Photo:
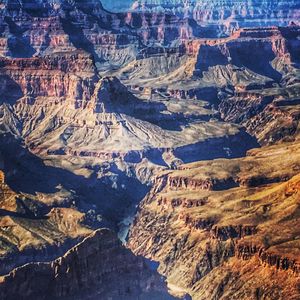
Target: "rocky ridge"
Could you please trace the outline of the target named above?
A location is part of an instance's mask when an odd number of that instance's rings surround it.
[[[32,297],[40,299],[100,299],[133,299],[137,298],[142,299],[175,299],[168,295],[162,279],[152,271],[148,267],[142,258],[135,257],[130,251],[122,247],[121,243],[111,231],[104,229],[96,231],[84,239],[83,241],[72,248],[61,257],[51,262],[30,263],[14,270],[7,275],[0,278],[0,296],[9,299],[32,299]]]
[[[299,3],[296,1],[275,1],[271,0],[261,1],[247,1],[229,0],[225,1],[215,0],[212,1],[194,0],[187,1],[183,0],[163,0],[159,1],[145,0],[139,0],[134,2],[132,9],[135,10],[153,12],[165,12],[178,15],[182,18],[188,17],[205,26],[210,27],[215,26],[221,34],[225,34],[237,29],[244,27],[262,27],[266,25],[270,26],[285,26],[293,22],[297,22],[299,17]]]
[[[237,29],[248,22],[237,24],[230,12],[230,20],[219,16],[220,23],[206,11],[197,20],[159,11],[137,10],[119,14],[107,12],[98,1],[10,1],[1,2],[0,54],[0,149],[4,163],[0,165],[6,176],[0,176],[0,204],[1,254],[7,263],[2,268],[2,282],[0,292],[6,299],[12,290],[14,296],[35,297],[40,293],[33,270],[46,281],[55,280],[48,293],[52,298],[95,297],[117,297],[109,289],[103,290],[103,283],[115,290],[120,285],[120,296],[129,299],[146,290],[145,299],[166,299],[165,288],[130,252],[119,257],[123,264],[112,265],[113,256],[107,253],[103,270],[94,270],[98,261],[102,263],[102,236],[107,234],[111,251],[127,252],[110,231],[102,230],[85,239],[96,228],[108,227],[119,232],[120,237],[125,240],[128,228],[139,204],[139,213],[132,227],[128,245],[134,252],[160,261],[159,272],[167,276],[170,289],[181,296],[188,292],[194,299],[259,299],[265,297],[272,299],[297,299],[299,270],[298,236],[299,110],[299,28],[295,25]],[[297,3],[281,3],[292,11],[280,11],[273,24],[268,18],[267,25],[285,25],[297,15]],[[250,26],[257,26],[267,0],[260,11],[255,11]],[[128,282],[125,276],[118,277],[118,270],[123,275],[129,266],[134,271]],[[85,271],[78,275],[78,268],[67,262],[72,258]],[[247,150],[261,145],[272,145],[267,148],[251,150],[245,158]],[[26,283],[28,294],[17,284],[20,279]],[[86,252],[92,244],[94,261]],[[245,18],[249,18],[252,10],[244,7]],[[275,16],[274,7],[270,6],[270,14]],[[213,2],[216,7],[225,3]],[[112,278],[108,284],[104,277]],[[139,201],[147,194],[140,206]],[[253,58],[253,49],[258,52]]]
[[[149,89],[153,95],[162,94],[169,99],[175,98],[188,100],[192,99],[207,100],[212,107],[218,110],[222,119],[227,122],[233,122],[245,126],[250,134],[255,136],[261,144],[271,144],[286,137],[297,138],[298,132],[298,107],[299,89],[298,54],[299,44],[298,40],[299,29],[296,25],[288,28],[269,27],[271,28],[242,29],[237,31],[228,38],[218,39],[197,39],[183,44],[180,59],[176,58],[176,54],[170,54],[166,60],[162,55],[157,58],[145,58],[137,60],[134,64],[129,64],[114,74],[121,76],[125,83],[133,85],[142,85],[145,90]],[[143,72],[144,69],[150,70],[154,69],[158,70],[154,59],[158,59],[162,66],[168,66],[161,72],[157,74]],[[257,54],[255,58],[250,52],[257,48]],[[280,133],[280,128],[284,129]]]
[[[299,243],[298,216],[299,192],[298,143],[250,151],[245,159],[207,161],[181,166],[180,170],[167,172],[158,177],[152,189],[142,203],[129,237],[129,247],[136,253],[160,262],[159,272],[167,276],[169,285],[175,295],[180,290],[187,292],[195,299],[245,299],[253,297],[259,292],[259,297],[270,297],[270,299],[297,299],[299,295]],[[286,164],[276,168],[278,158]],[[211,279],[213,285],[207,291],[205,287]],[[236,279],[238,284],[233,284],[231,277]],[[272,280],[272,286],[268,283]]]

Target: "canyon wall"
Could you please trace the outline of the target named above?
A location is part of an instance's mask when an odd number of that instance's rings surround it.
[[[247,299],[268,297],[272,299],[297,299],[299,295],[299,275],[300,275],[298,230],[299,182],[298,168],[299,144],[291,144],[287,146],[264,148],[250,152],[246,159],[206,161],[188,165],[182,165],[179,170],[166,172],[158,177],[152,189],[140,206],[140,210],[130,231],[129,246],[134,252],[160,262],[159,272],[167,276],[169,286],[174,295],[180,295],[179,291],[184,291],[190,294],[193,299]],[[285,164],[276,163],[280,159]]]
[[[173,299],[167,293],[164,283],[160,276],[150,270],[142,258],[135,257],[130,251],[122,247],[120,242],[112,232],[105,229],[96,231],[72,248],[61,257],[51,262],[39,263],[30,263],[14,270],[7,275],[0,278],[0,298],[13,299],[100,299],[142,299]]]
[[[298,1],[283,1],[279,0],[253,1],[245,1],[231,0],[223,1],[215,0],[211,1],[193,0],[188,1],[180,0],[163,0],[159,1],[145,0],[138,0],[132,5],[133,10],[153,12],[166,12],[170,14],[175,14],[183,18],[190,17],[200,24],[207,27],[215,27],[220,34],[227,34],[236,29],[246,27],[279,26],[285,26],[293,22],[298,22],[300,7]]]
[[[17,299],[39,298],[44,299],[171,299],[164,282],[138,254],[159,262],[159,273],[166,276],[170,290],[176,296],[198,299],[299,299],[299,293],[299,130],[300,110],[299,51],[298,2],[284,1],[154,1],[137,1],[130,11],[115,13],[106,11],[98,0],[15,1],[7,0],[0,4],[0,250],[1,261],[0,298]],[[129,226],[128,250],[117,240],[117,234],[125,242]]]

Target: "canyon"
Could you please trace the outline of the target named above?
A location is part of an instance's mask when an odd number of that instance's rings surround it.
[[[0,7],[0,298],[15,299],[196,299],[298,299],[300,283],[299,223],[300,157],[300,51],[299,2],[293,1],[233,1],[143,1],[101,4],[99,0],[29,0],[2,0]]]
[[[136,253],[161,262],[159,269],[161,273],[167,276],[170,287],[176,286],[190,294],[193,299],[262,299],[297,299],[299,295],[299,240],[294,238],[299,236],[298,218],[299,212],[299,143],[251,150],[244,159],[205,161],[180,166],[178,170],[165,172],[157,177],[154,186],[143,201],[129,237],[129,247]]]
[[[228,1],[214,0],[164,0],[160,1],[152,0],[138,0],[133,3],[132,8],[134,10],[158,13],[161,12],[166,12],[170,14],[175,14],[183,18],[189,18],[195,21],[205,27],[214,27],[218,31],[220,35],[228,34],[234,30],[245,27],[283,26],[299,21],[299,11],[300,7],[298,1],[273,0],[253,1],[246,1],[232,0]]]

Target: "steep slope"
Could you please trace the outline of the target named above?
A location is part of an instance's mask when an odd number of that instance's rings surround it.
[[[115,77],[100,77],[96,69],[93,57],[84,51],[77,50],[72,52],[55,53],[44,56],[28,58],[2,58],[1,79],[3,83],[0,95],[1,102],[0,111],[2,139],[1,149],[11,163],[5,168],[14,176],[8,176],[9,183],[18,190],[31,194],[39,190],[44,196],[39,197],[41,202],[48,198],[45,194],[69,191],[65,201],[61,201],[69,206],[73,201],[84,210],[95,210],[114,227],[126,215],[147,192],[147,184],[151,183],[151,176],[158,170],[201,159],[242,156],[250,148],[258,144],[238,126],[215,120],[215,111],[205,107],[205,102],[194,102],[187,118],[184,105],[178,105],[178,100],[170,101],[160,98],[149,101],[133,90],[127,88]],[[28,168],[39,178],[33,186],[31,178],[26,175]],[[205,150],[214,144],[214,151],[207,154]],[[33,153],[46,162],[46,166],[37,158],[33,158]],[[236,147],[241,139],[245,142],[243,147]],[[23,165],[23,169],[16,165],[15,161]],[[54,205],[49,202],[45,204],[51,208]],[[87,184],[90,190],[82,191]],[[99,193],[104,197],[99,200]],[[3,137],[10,134],[11,138]]]
[[[168,295],[162,279],[147,267],[142,258],[135,257],[130,251],[122,247],[120,243],[113,233],[105,228],[94,232],[80,243],[72,248],[61,257],[51,262],[39,263],[32,263],[16,269],[7,275],[0,278],[0,297],[11,300],[16,299],[103,299],[175,299]]]
[[[162,94],[166,99],[206,100],[211,107],[219,111],[222,120],[243,125],[251,135],[256,137],[261,145],[271,144],[277,141],[286,139],[297,139],[299,131],[299,49],[299,27],[293,26],[285,28],[266,28],[244,29],[238,30],[228,38],[218,39],[195,39],[169,51],[155,56],[147,55],[113,73],[123,79],[125,83],[151,93],[153,98]]]
[[[159,271],[167,276],[170,287],[175,294],[180,290],[188,292],[195,299],[264,299],[299,299],[299,294],[299,176],[299,144],[286,144],[250,151],[245,159],[207,161],[181,166],[179,170],[167,172],[157,177],[156,182],[142,204],[129,236],[129,247],[137,254],[143,255],[160,262]]]
[[[13,191],[6,183],[4,173],[0,171],[1,176],[0,191],[0,242],[1,263],[0,272],[2,275],[23,264],[34,261],[45,261],[55,258],[60,255],[69,248],[92,232],[92,228],[87,226],[88,220],[88,216],[74,208],[60,207],[55,207],[51,209],[47,209],[36,197],[18,193]],[[58,201],[59,195],[54,200]]]
[[[226,1],[198,2],[204,6],[196,11],[187,0],[187,15],[183,15],[179,4],[172,12],[143,8],[124,13],[110,13],[96,0],[83,1],[79,0],[4,0],[0,6],[0,147],[1,154],[0,170],[0,242],[1,270],[0,298],[35,298],[40,297],[55,299],[110,299],[168,299],[165,288],[158,275],[146,268],[142,260],[123,248],[112,231],[100,229],[90,235],[96,229],[107,227],[115,231],[124,242],[138,206],[139,212],[130,234],[129,246],[137,253],[156,259],[161,263],[160,272],[168,276],[170,287],[175,294],[189,293],[194,299],[247,299],[251,298],[290,299],[298,298],[299,252],[298,212],[299,134],[299,28],[294,24],[288,27],[267,27],[233,30],[241,26],[282,25],[298,16],[298,2],[279,2],[277,7],[268,1],[257,3]],[[260,144],[273,146],[247,152]],[[140,206],[140,201],[148,192],[154,182],[153,187]]]

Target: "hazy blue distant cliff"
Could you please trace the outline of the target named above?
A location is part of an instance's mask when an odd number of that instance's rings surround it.
[[[131,7],[131,6],[134,2],[134,0],[102,0],[103,6],[107,9],[114,11],[121,11],[126,10]]]

